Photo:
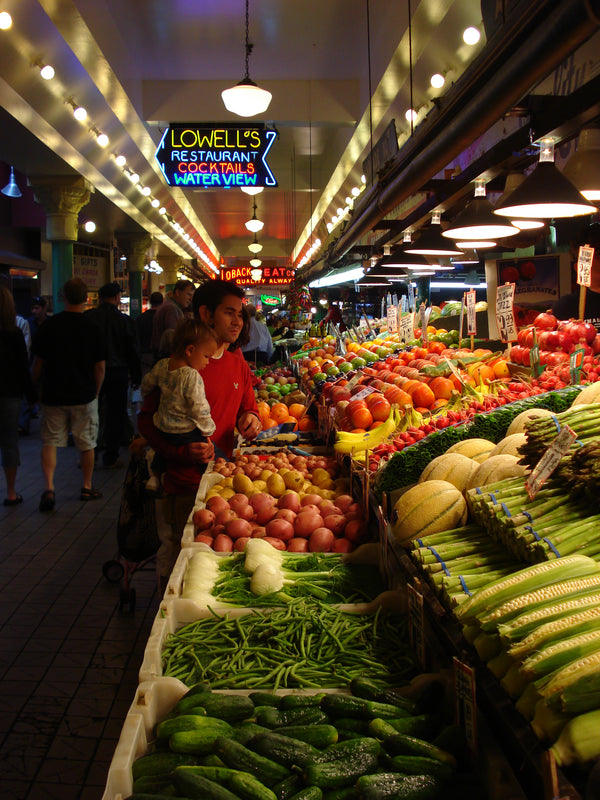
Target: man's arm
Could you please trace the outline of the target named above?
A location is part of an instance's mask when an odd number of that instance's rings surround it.
[[[158,408],[160,393],[159,389],[155,389],[145,397],[137,418],[139,431],[153,449],[169,461],[174,461],[185,464],[192,464],[200,462],[205,463],[210,460],[214,451],[211,443],[193,443],[189,445],[176,446],[166,442],[154,424],[153,417]]]
[[[242,366],[243,388],[243,392],[238,413],[236,425],[240,433],[247,439],[252,439],[256,437],[261,430],[262,426],[258,412],[252,381],[252,376],[249,368],[246,362],[241,362]]]
[[[94,379],[96,387],[96,396],[98,396],[100,392],[105,375],[105,367],[106,363],[104,359],[95,363],[93,373],[94,371]]]

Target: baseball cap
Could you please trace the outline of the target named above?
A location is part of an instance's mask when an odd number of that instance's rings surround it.
[[[104,299],[116,297],[119,294],[121,294],[122,290],[118,282],[112,282],[104,285],[100,288],[99,293],[99,297]]]

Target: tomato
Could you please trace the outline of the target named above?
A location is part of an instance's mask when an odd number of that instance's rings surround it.
[[[368,407],[374,420],[383,422],[388,419],[391,409],[390,402],[384,397],[380,397]]]
[[[350,415],[351,421],[355,428],[368,429],[374,420],[372,415],[366,405],[363,407],[357,407]]]

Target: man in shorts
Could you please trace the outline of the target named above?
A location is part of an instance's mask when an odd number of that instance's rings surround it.
[[[80,501],[99,499],[103,494],[91,486],[98,429],[98,396],[105,374],[105,344],[101,331],[82,313],[86,310],[87,286],[80,278],[70,278],[63,287],[65,310],[48,319],[37,333],[32,344],[33,365],[32,370],[34,382],[39,383],[41,399],[41,423],[40,430],[42,441],[41,463],[46,488],[42,494],[39,507],[40,511],[52,511],[55,505],[54,476],[57,460],[57,447],[66,447],[69,431],[73,436],[75,445],[79,451],[83,485],[80,494]]]

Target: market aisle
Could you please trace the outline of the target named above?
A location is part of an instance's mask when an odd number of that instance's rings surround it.
[[[57,506],[50,515],[37,511],[43,485],[39,460],[40,446],[37,421],[33,423],[31,436],[21,439],[21,466],[16,487],[26,500],[14,509],[0,505],[0,764],[2,796],[14,800],[76,800],[100,800],[110,760],[138,680],[138,671],[148,634],[158,607],[155,576],[152,566],[132,577],[137,595],[135,612],[119,611],[119,584],[111,584],[101,575],[104,562],[117,556],[116,523],[125,468],[94,473],[94,484],[105,494],[101,500],[86,503],[78,500],[81,481],[75,448],[60,449],[56,488]],[[127,462],[128,452],[122,447],[121,456]]]

